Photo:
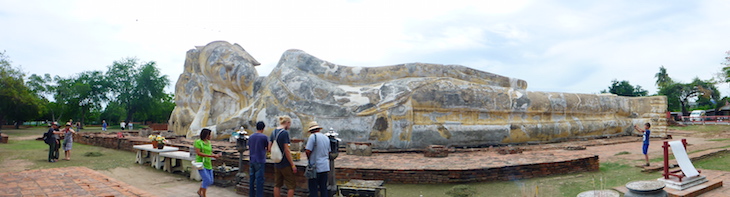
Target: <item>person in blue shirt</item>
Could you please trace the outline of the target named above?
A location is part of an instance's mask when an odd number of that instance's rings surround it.
[[[639,129],[640,128],[636,125],[634,125],[635,130],[639,132],[643,132],[643,142],[642,151],[645,157],[646,164],[644,165],[646,166],[650,166],[648,155],[649,140],[651,131],[650,130],[651,124],[649,123],[645,123],[645,127],[643,131]]]
[[[107,131],[107,127],[108,125],[105,120],[102,120],[102,131]]]
[[[329,142],[329,138],[320,132],[323,129],[315,122],[311,122],[308,130],[311,134],[308,139],[305,148],[309,164],[315,164],[317,176],[313,179],[308,179],[309,197],[324,197],[329,196],[327,188],[328,182],[328,172],[330,171],[329,160],[330,147]]]
[[[264,122],[260,121],[256,123],[256,133],[252,134],[249,138],[249,149],[250,155],[249,166],[249,197],[263,197],[264,185],[264,178],[266,159],[266,153],[268,149],[268,138],[263,132],[265,126]]]

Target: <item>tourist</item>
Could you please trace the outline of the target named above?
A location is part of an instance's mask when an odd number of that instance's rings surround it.
[[[249,138],[250,165],[249,172],[249,197],[263,197],[264,185],[264,178],[266,159],[266,154],[268,147],[268,138],[263,132],[265,126],[264,122],[260,121],[256,123],[256,133],[252,134]]]
[[[128,126],[128,130],[132,131],[133,129],[133,124],[134,123],[130,122],[126,125]]]
[[[276,140],[279,147],[285,157],[278,163],[274,163],[274,172],[275,184],[273,192],[275,197],[280,197],[281,187],[286,184],[288,190],[287,197],[293,197],[296,184],[294,174],[297,174],[297,169],[293,161],[290,150],[290,136],[288,130],[291,125],[291,118],[285,115],[279,117],[279,126],[274,131],[270,137],[268,150],[270,150],[274,140]]]
[[[58,126],[59,126],[57,122],[52,122],[51,126],[46,134],[44,134],[44,138],[45,143],[49,145],[48,162],[52,162],[50,163],[56,162],[59,156],[58,148],[57,147],[59,146],[58,139],[59,139],[58,134],[59,134],[63,133],[58,131]]]
[[[645,123],[645,127],[643,131],[639,129],[640,128],[636,125],[634,125],[635,130],[641,132],[643,132],[643,142],[642,151],[645,157],[646,164],[644,165],[646,166],[650,166],[648,155],[649,140],[651,131],[650,130],[651,124],[649,123]]]
[[[123,121],[120,123],[120,126],[121,130],[125,130],[126,123]]]
[[[76,122],[75,127],[76,127],[76,131],[80,131],[81,127],[81,122]]]
[[[212,146],[210,141],[212,136],[210,129],[203,129],[200,133],[200,139],[196,140],[194,144],[196,155],[196,162],[203,162],[203,169],[198,170],[199,173],[202,179],[202,183],[197,193],[200,197],[205,197],[208,186],[213,184],[213,169],[212,165],[211,158],[219,158],[222,154],[212,154]]]
[[[65,152],[65,160],[69,161],[70,159],[70,155],[72,147],[73,141],[73,134],[77,132],[71,128],[71,124],[69,123],[68,123],[63,131],[65,137],[64,139],[63,148]]]
[[[329,138],[320,132],[323,129],[315,122],[311,122],[308,130],[311,134],[308,139],[305,148],[306,155],[310,164],[315,164],[317,174],[316,178],[308,180],[309,196],[312,197],[329,197],[327,188],[328,178],[328,172],[330,171],[329,158],[330,147],[329,144]]]
[[[108,126],[105,120],[102,120],[102,131],[107,131],[107,126]]]

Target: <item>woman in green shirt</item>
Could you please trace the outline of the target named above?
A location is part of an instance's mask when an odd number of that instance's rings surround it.
[[[210,142],[211,136],[211,130],[207,129],[203,129],[200,134],[200,139],[196,140],[194,143],[196,154],[196,162],[203,162],[203,169],[198,170],[199,173],[202,179],[202,183],[200,188],[197,193],[200,197],[205,197],[208,186],[213,184],[213,174],[212,167],[211,158],[219,158],[222,154],[212,154],[212,147]]]

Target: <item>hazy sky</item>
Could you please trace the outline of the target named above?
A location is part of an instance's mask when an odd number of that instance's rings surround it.
[[[163,74],[168,75],[173,84],[166,90],[171,91],[182,71],[186,50],[218,40],[239,44],[263,65],[258,67],[259,75],[267,75],[277,63],[283,52],[288,49],[300,49],[327,61],[348,66],[382,66],[413,62],[462,65],[497,74],[527,80],[528,90],[582,93],[596,93],[608,87],[612,79],[627,80],[634,85],[640,85],[652,93],[656,92],[654,75],[663,64],[673,79],[688,82],[694,78],[709,79],[719,72],[726,51],[730,50],[730,1],[722,0],[694,1],[533,1],[526,0],[492,1],[479,0],[467,1],[452,0],[446,1],[363,0],[343,1],[138,1],[57,1],[3,0],[0,4],[0,50],[5,50],[14,66],[21,66],[26,73],[68,76],[88,70],[106,71],[113,61],[128,57],[136,57],[143,61],[155,61]],[[722,84],[720,89],[728,93],[728,84]]]

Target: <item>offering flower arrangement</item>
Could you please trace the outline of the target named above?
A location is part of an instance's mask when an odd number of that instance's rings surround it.
[[[159,144],[163,144],[163,145],[170,142],[167,141],[169,140],[166,140],[164,136],[158,135],[150,135],[147,137],[151,140],[149,141],[155,141]]]

